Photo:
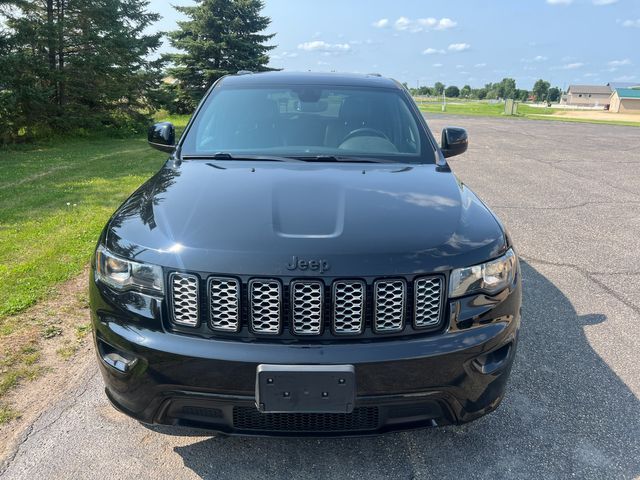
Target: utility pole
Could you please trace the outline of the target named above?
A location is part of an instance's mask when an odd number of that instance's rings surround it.
[[[442,108],[442,112],[445,112],[446,110],[446,85],[445,88],[443,90],[443,99]]]

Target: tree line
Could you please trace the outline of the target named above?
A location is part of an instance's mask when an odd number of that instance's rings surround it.
[[[487,99],[512,99],[522,101],[526,101],[531,100],[539,102],[556,102],[560,100],[562,93],[561,89],[557,87],[551,87],[550,82],[540,79],[536,81],[531,91],[517,88],[515,79],[511,78],[505,78],[497,83],[489,83],[480,88],[473,88],[466,84],[461,88],[454,85],[445,86],[442,82],[437,82],[432,86],[423,86],[409,89],[413,95],[424,96],[440,96],[444,95],[451,98],[462,98],[482,100]]]
[[[143,131],[160,108],[172,113],[190,113],[210,86],[221,76],[243,70],[268,71],[269,53],[275,46],[269,44],[275,35],[264,33],[271,20],[262,14],[264,0],[196,0],[193,6],[174,7],[186,17],[174,31],[149,33],[149,27],[159,19],[159,15],[149,10],[149,0],[0,0],[0,145],[59,135],[108,132],[119,136]],[[442,95],[475,99],[515,98],[519,100],[558,101],[562,92],[542,79],[536,82],[532,91],[518,89],[513,78],[504,78],[501,82],[488,84],[481,88],[446,86],[441,82],[411,90],[416,95]],[[159,55],[158,51],[165,34],[176,53]]]
[[[261,15],[263,0],[196,0],[195,6],[175,7],[187,17],[174,32],[166,32],[171,44],[180,53],[157,55],[164,32],[148,33],[148,27],[159,19],[159,14],[149,11],[148,0],[0,0],[0,144],[46,137],[59,134],[105,131],[119,135],[143,131],[158,108],[180,113],[191,111],[208,88],[221,76],[244,69],[256,71],[268,70],[268,53],[274,46],[265,44],[274,36],[261,34],[269,25],[270,19]]]

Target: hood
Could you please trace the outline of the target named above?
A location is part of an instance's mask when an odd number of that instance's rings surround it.
[[[433,165],[425,165],[271,162],[191,161],[175,166],[170,162],[131,196],[114,215],[108,227],[106,242],[109,250],[132,259],[193,271],[255,275],[318,275],[304,266],[314,260],[325,266],[323,274],[336,276],[410,274],[439,271],[476,264],[497,256],[506,249],[506,240],[501,227],[483,203],[449,171]]]

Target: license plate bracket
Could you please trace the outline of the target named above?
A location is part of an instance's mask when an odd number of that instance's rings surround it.
[[[270,413],[351,413],[354,407],[356,386],[355,381],[355,370],[353,365],[274,365],[262,364],[257,366],[256,381],[256,406],[261,412]]]

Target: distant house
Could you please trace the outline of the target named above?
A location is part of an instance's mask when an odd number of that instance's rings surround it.
[[[640,88],[618,88],[611,94],[610,101],[610,106],[609,110],[612,112],[623,113],[640,113]]]
[[[609,104],[612,91],[609,86],[593,85],[570,85],[562,100],[568,105],[583,106],[604,106]]]

